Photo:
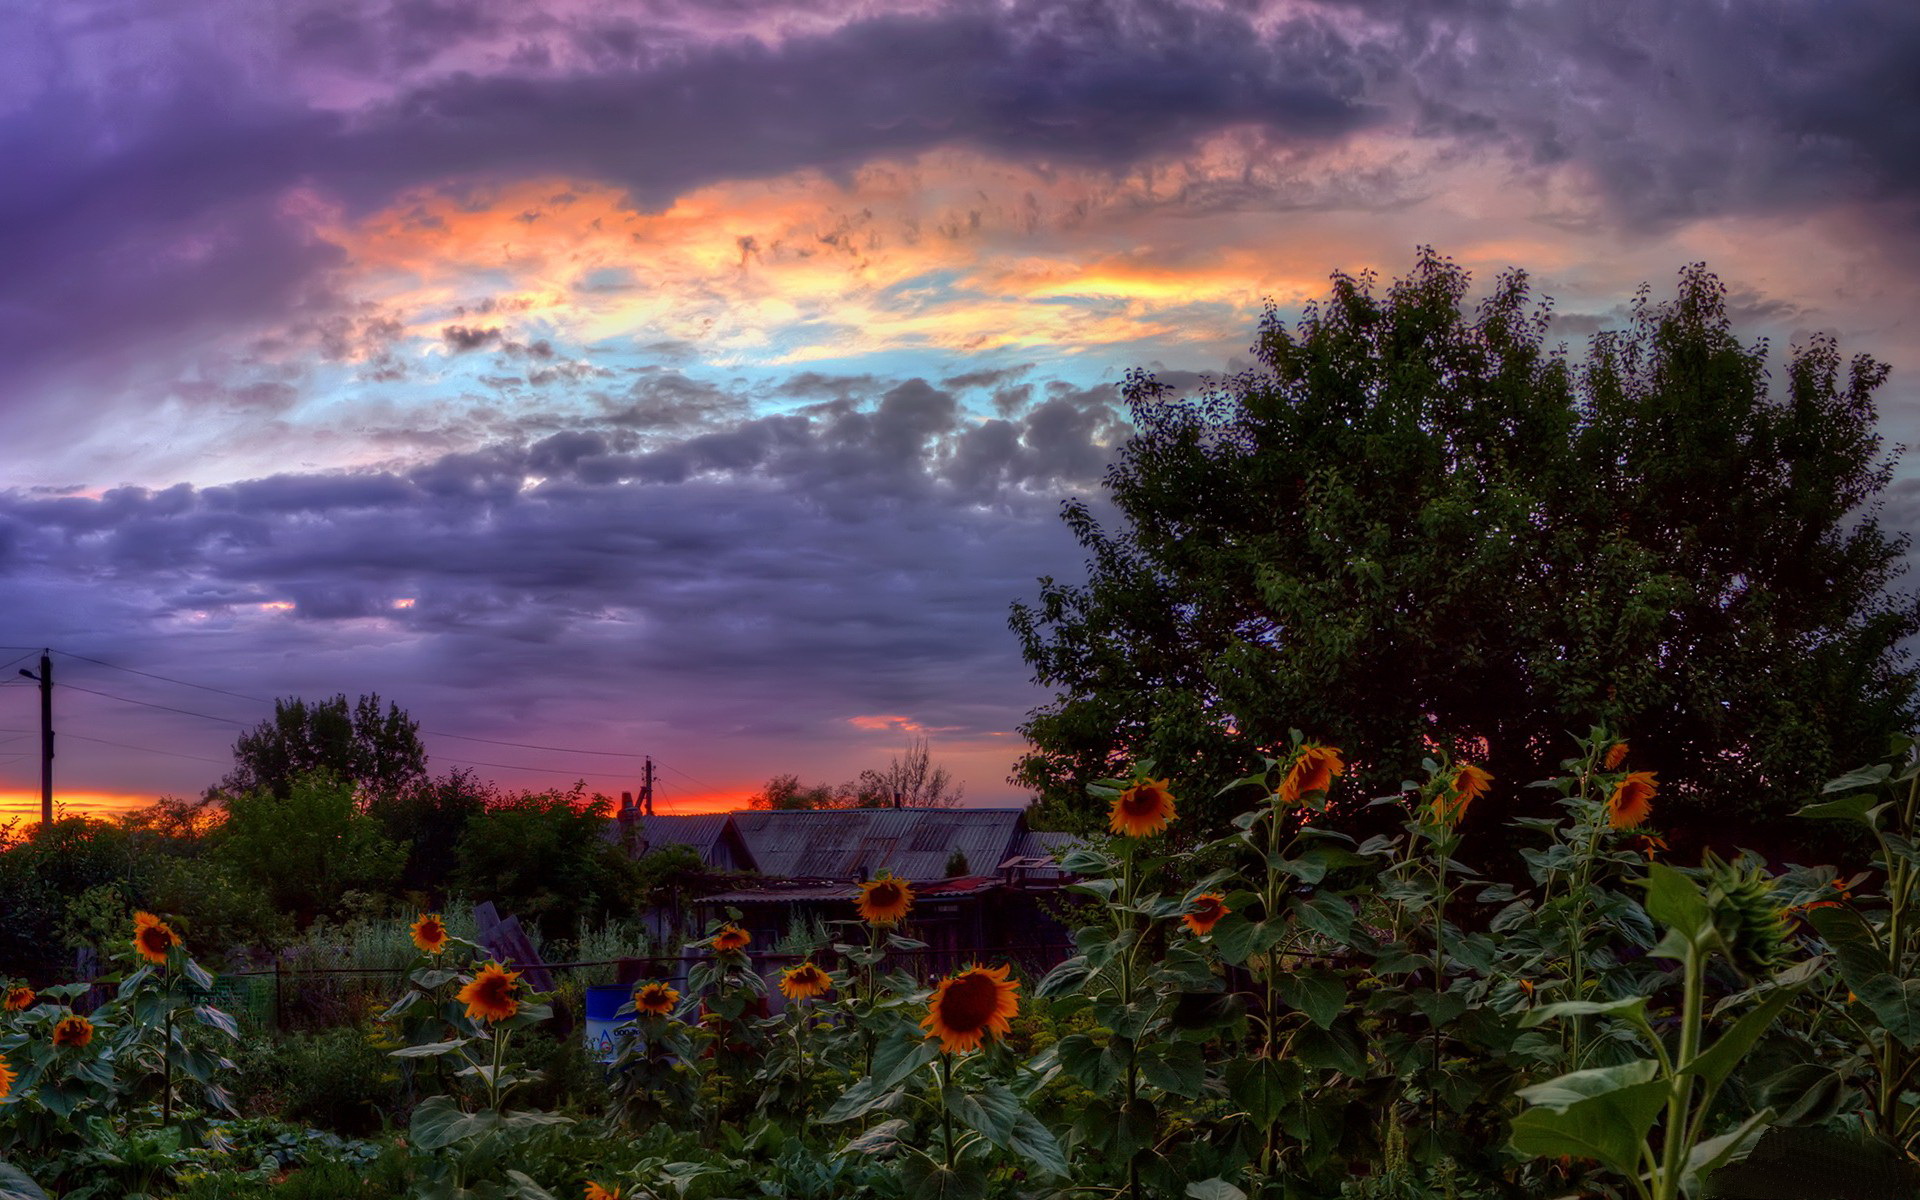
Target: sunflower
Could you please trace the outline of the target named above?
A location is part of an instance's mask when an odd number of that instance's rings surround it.
[[[728,924],[712,937],[711,942],[713,949],[719,953],[732,953],[742,951],[751,941],[750,933],[733,924]]]
[[[488,962],[481,967],[475,978],[464,986],[457,995],[457,999],[466,1005],[468,1018],[498,1022],[512,1017],[518,1012],[519,1002],[513,993],[521,973],[507,970],[500,963]]]
[[[36,995],[32,988],[23,984],[16,984],[7,988],[4,1005],[6,1011],[13,1012],[21,1011],[30,1007],[35,1003]]]
[[[1298,804],[1309,794],[1317,792],[1323,793],[1331,788],[1334,777],[1345,773],[1345,766],[1338,748],[1308,743],[1303,747],[1282,782],[1278,793],[1282,802],[1289,805]]]
[[[14,1081],[17,1077],[15,1073],[7,1063],[4,1058],[0,1058],[0,1100],[4,1100],[10,1095]]]
[[[1613,744],[1608,750],[1603,761],[1603,769],[1610,771],[1618,769],[1624,762],[1629,752],[1629,742],[1621,741]]]
[[[913,905],[914,893],[908,881],[885,874],[860,884],[860,894],[856,902],[859,917],[872,925],[889,926],[897,924],[903,920]]]
[[[633,994],[633,1003],[637,1013],[650,1016],[663,1016],[671,1013],[680,1002],[680,993],[668,984],[655,981],[649,981],[638,986]]]
[[[978,1049],[986,1037],[1005,1035],[1010,1029],[1010,1019],[1018,1013],[1017,982],[1008,982],[1009,967],[990,968],[976,967],[967,968],[940,982],[930,1002],[928,1015],[920,1023],[921,1027],[940,1040],[943,1052],[956,1053]]]
[[[56,1047],[72,1047],[78,1049],[86,1047],[94,1036],[94,1026],[87,1018],[71,1014],[60,1019],[53,1027],[52,1040]]]
[[[1135,837],[1143,837],[1161,831],[1176,817],[1175,798],[1168,789],[1169,780],[1137,779],[1117,796],[1112,805],[1109,824],[1112,833]]]
[[[1635,829],[1645,822],[1652,810],[1651,802],[1657,793],[1654,772],[1639,771],[1630,773],[1616,785],[1608,802],[1609,822],[1615,829]]]
[[[779,987],[784,996],[792,1000],[809,1000],[823,995],[832,989],[832,983],[826,972],[811,962],[807,962],[782,971]]]
[[[410,928],[412,942],[423,954],[438,955],[445,950],[450,936],[441,916],[435,912],[418,916]]]
[[[181,944],[178,936],[170,926],[152,913],[141,911],[135,914],[133,944],[136,951],[154,965],[164,965],[172,948]]]
[[[1490,773],[1475,764],[1461,764],[1454,774],[1445,792],[1435,798],[1434,813],[1436,820],[1448,826],[1456,825],[1464,816],[1470,804],[1487,791],[1493,779]]]
[[[623,1200],[623,1193],[617,1185],[611,1190],[594,1181],[588,1181],[585,1186],[584,1200]]]
[[[1190,901],[1193,910],[1183,915],[1182,920],[1195,935],[1206,935],[1225,916],[1232,911],[1227,905],[1223,896],[1218,893],[1204,893]]]

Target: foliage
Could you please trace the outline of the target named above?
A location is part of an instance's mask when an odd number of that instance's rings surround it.
[[[553,941],[572,935],[582,923],[625,912],[634,881],[634,865],[620,849],[603,835],[611,808],[603,796],[586,797],[578,785],[572,791],[504,798],[468,823],[457,844],[454,889],[468,897],[493,900],[502,912],[511,912]]]
[[[396,843],[408,848],[399,881],[400,887],[419,896],[422,903],[432,906],[444,905],[450,880],[458,865],[458,845],[470,821],[483,814],[499,798],[495,788],[477,779],[469,769],[457,768],[446,775],[374,794],[367,802],[366,811]]]
[[[1134,374],[1126,386],[1136,431],[1105,480],[1116,518],[1110,530],[1078,499],[1063,514],[1089,557],[1086,585],[1043,580],[1037,603],[1016,605],[1011,618],[1037,682],[1056,693],[1022,728],[1035,747],[1015,771],[1062,819],[1090,829],[1097,815],[1083,787],[1139,758],[1186,765],[1196,829],[1220,830],[1233,811],[1213,793],[1283,743],[1290,725],[1316,729],[1350,751],[1365,795],[1393,791],[1436,745],[1454,757],[1484,757],[1495,777],[1524,781],[1545,770],[1562,731],[1595,714],[1616,730],[1659,732],[1644,754],[1683,825],[1752,845],[1777,834],[1758,808],[1809,792],[1843,764],[1868,758],[1913,716],[1914,672],[1897,646],[1920,628],[1920,598],[1892,593],[1906,545],[1873,518],[1892,466],[1874,429],[1874,397],[1887,368],[1863,355],[1844,368],[1835,343],[1817,336],[1793,353],[1781,392],[1770,392],[1764,347],[1735,339],[1721,282],[1698,265],[1681,272],[1677,298],[1657,305],[1642,291],[1626,331],[1598,335],[1577,364],[1547,347],[1548,306],[1534,303],[1524,274],[1501,276],[1476,311],[1466,310],[1467,273],[1425,251],[1410,274],[1380,293],[1371,277],[1334,276],[1332,295],[1290,327],[1269,311],[1253,350],[1259,366],[1181,399],[1152,375]]]
[[[350,708],[344,693],[330,699],[311,704],[295,696],[275,702],[274,716],[239,736],[233,748],[235,767],[217,789],[230,797],[263,791],[286,800],[301,778],[316,772],[328,772],[363,796],[393,796],[425,780],[426,756],[415,721],[391,702],[383,714],[377,694],[362,695]]]
[[[351,782],[322,770],[297,776],[282,795],[262,789],[228,797],[228,817],[216,834],[215,854],[279,911],[289,913],[302,929],[324,914],[339,912],[344,898],[353,891],[383,892],[397,880],[405,853],[360,806]]]

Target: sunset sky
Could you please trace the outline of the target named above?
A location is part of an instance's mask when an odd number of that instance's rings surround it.
[[[976,804],[1024,801],[1007,782],[1024,713],[1042,701],[1006,627],[1008,604],[1082,568],[1057,510],[1065,496],[1093,497],[1127,417],[1115,386],[1136,366],[1182,384],[1240,367],[1265,300],[1293,315],[1338,270],[1402,273],[1427,243],[1476,272],[1526,267],[1574,353],[1646,284],[1666,295],[1680,266],[1703,258],[1727,280],[1742,333],[1784,347],[1823,329],[1894,364],[1882,418],[1890,441],[1920,441],[1920,7],[1907,0],[1239,3],[760,3],[755,0],[446,0],[29,0],[0,10],[0,661],[0,789],[38,808],[37,697],[16,671],[55,647],[59,792],[81,812],[200,790],[223,774],[235,734],[269,714],[274,696],[380,693],[420,719],[435,771],[465,764],[509,787],[634,788],[642,752],[657,757],[665,810],[738,800],[776,772],[839,783],[924,735]],[[1920,460],[1903,466],[1886,515],[1897,530],[1920,526]]]

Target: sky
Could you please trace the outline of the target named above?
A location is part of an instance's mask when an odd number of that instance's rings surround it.
[[[507,787],[631,790],[652,753],[662,812],[735,804],[776,773],[837,784],[924,736],[976,805],[1025,802],[1008,782],[1025,713],[1044,702],[1007,628],[1008,605],[1084,570],[1058,505],[1100,495],[1100,475],[1129,429],[1119,385],[1137,368],[1182,386],[1242,367],[1265,304],[1291,317],[1340,270],[1395,276],[1428,244],[1476,274],[1525,268],[1572,351],[1622,318],[1639,285],[1670,295],[1680,266],[1703,259],[1726,280],[1741,334],[1783,348],[1825,331],[1895,367],[1881,398],[1888,440],[1911,443],[1920,420],[1920,9],[1906,0],[1355,0],[1321,3],[892,3],[637,0],[23,0],[0,12],[0,645],[0,798],[0,812],[38,808],[36,652],[55,653],[58,794],[73,812],[109,812],[165,794],[196,795],[227,769],[233,739],[285,696],[379,693],[420,720],[434,771],[465,765]],[[1889,494],[1888,524],[1920,527],[1920,464],[1906,464]]]

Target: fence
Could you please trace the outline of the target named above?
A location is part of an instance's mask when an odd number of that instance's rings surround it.
[[[405,967],[288,967],[277,962],[273,968],[224,973],[216,977],[213,1003],[236,1017],[244,1027],[259,1031],[313,1030],[371,1019],[398,997],[411,970]],[[1034,980],[1065,956],[1068,946],[1046,946],[1014,948],[969,947],[890,951],[889,965],[908,960],[910,974],[922,982],[929,982],[969,962],[1012,962],[1020,973]],[[536,964],[555,974],[558,987],[582,983],[579,974],[612,967],[618,985],[658,978],[684,989],[690,966],[711,956],[684,954]],[[776,985],[781,970],[810,959],[833,969],[835,956],[770,952],[748,955],[767,986],[770,1011],[781,1011],[785,1003]],[[534,964],[506,963],[510,967]]]

